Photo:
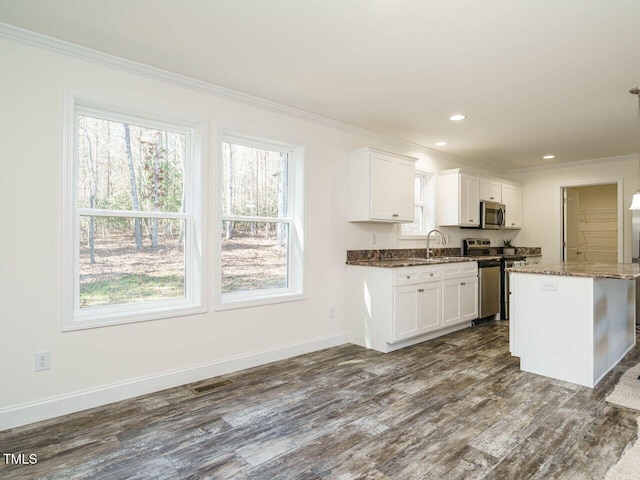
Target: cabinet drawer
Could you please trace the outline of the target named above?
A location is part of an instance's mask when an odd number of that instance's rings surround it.
[[[469,276],[473,276],[477,275],[477,262],[458,262],[456,263],[446,264],[442,266],[442,278],[445,279],[457,278]]]
[[[440,281],[442,278],[442,269],[440,265],[436,266],[424,267],[413,267],[400,269],[395,272],[394,279],[394,284],[395,286],[435,281]]]

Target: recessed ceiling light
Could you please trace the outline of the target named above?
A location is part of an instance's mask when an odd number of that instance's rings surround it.
[[[439,141],[434,144],[437,146],[444,146],[448,144],[448,142],[444,141]]]
[[[550,160],[550,159],[554,159],[555,157],[555,155],[547,155],[543,156],[543,159]]]
[[[456,114],[451,116],[448,118],[452,121],[458,121],[463,120],[467,118],[467,116],[462,114]]]

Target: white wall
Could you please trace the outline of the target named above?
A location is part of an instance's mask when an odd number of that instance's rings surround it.
[[[544,262],[562,261],[562,208],[561,191],[563,187],[622,182],[620,213],[622,212],[623,262],[631,262],[631,216],[628,209],[633,194],[640,185],[637,156],[632,155],[625,157],[588,161],[560,167],[544,169],[534,169],[510,174],[505,177],[521,183],[523,194],[522,229],[516,244],[526,246],[541,246]]]
[[[336,344],[346,342],[345,300],[344,296],[345,250],[350,249],[423,247],[423,241],[398,239],[398,226],[350,224],[346,220],[345,151],[368,145],[420,158],[416,167],[434,172],[465,166],[461,159],[353,129],[231,99],[123,69],[2,38],[0,44],[2,71],[0,78],[0,203],[3,207],[0,252],[0,429],[207,377]],[[61,249],[63,100],[66,89],[102,96],[143,110],[149,108],[189,119],[198,119],[209,124],[208,163],[216,161],[218,128],[224,127],[307,146],[307,300],[215,313],[210,303],[207,314],[61,333]],[[523,232],[515,234],[481,232],[499,244],[503,236],[517,237],[516,245],[542,246],[547,260],[557,248],[557,213],[557,191],[561,183],[625,176],[625,198],[637,188],[637,164],[629,161],[618,164],[512,175],[523,184]],[[41,350],[51,350],[51,370],[34,373],[34,353]],[[462,239],[480,231],[445,228],[453,246],[460,246]],[[377,233],[377,247],[370,246],[371,233]],[[328,307],[335,306],[335,318],[329,318]],[[213,225],[209,225],[210,239],[214,239]],[[210,167],[209,186],[215,181]],[[486,172],[499,177],[501,172]]]
[[[393,226],[359,226],[346,223],[345,151],[367,145],[420,157],[419,166],[434,171],[460,166],[453,158],[428,151],[417,151],[400,142],[387,142],[381,137],[292,114],[284,114],[243,101],[237,101],[123,69],[2,38],[0,44],[2,71],[0,78],[0,163],[0,203],[4,210],[0,240],[0,429],[207,377],[301,353],[346,342],[344,280],[346,248],[369,248],[370,233],[380,231],[378,248],[399,247]],[[218,128],[227,128],[307,146],[307,300],[216,313],[210,303],[207,314],[61,333],[61,223],[62,199],[63,103],[66,89],[99,96],[143,110],[208,122],[208,164],[216,160]],[[42,349],[51,351],[51,370],[34,373],[34,354]],[[209,168],[208,185],[214,185],[213,168]],[[329,306],[335,307],[335,318],[328,318]],[[208,238],[215,239],[212,222]]]

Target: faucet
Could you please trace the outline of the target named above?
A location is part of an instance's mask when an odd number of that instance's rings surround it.
[[[426,257],[429,258],[431,253],[430,244],[430,238],[432,233],[436,233],[440,234],[441,239],[443,245],[446,244],[446,240],[443,233],[439,230],[437,229],[433,229],[427,233],[427,242]]]

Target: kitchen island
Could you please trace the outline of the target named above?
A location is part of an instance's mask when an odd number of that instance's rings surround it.
[[[634,264],[563,262],[562,263],[531,265],[509,268],[511,292],[510,347],[512,355],[520,357],[521,370],[562,380],[593,388],[624,356],[635,344],[635,284],[640,275],[640,265]]]

